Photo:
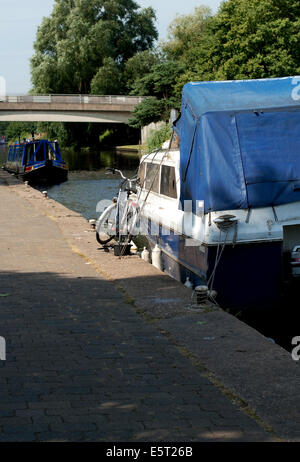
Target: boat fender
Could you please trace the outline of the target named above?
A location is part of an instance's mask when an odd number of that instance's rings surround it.
[[[190,288],[192,289],[193,287],[193,285],[189,278],[190,277],[187,277],[185,282],[184,285],[185,287]]]
[[[150,262],[150,256],[149,252],[146,248],[145,246],[141,254],[141,258],[147,262]]]
[[[131,240],[129,244],[131,245],[131,250],[133,251],[137,251],[138,248],[137,247],[133,241]]]
[[[90,227],[92,230],[96,229],[96,220],[94,219],[90,219],[89,221]]]
[[[153,250],[152,251],[152,264],[158,269],[162,271],[163,271],[163,266],[162,259],[161,250],[157,244],[156,244]]]

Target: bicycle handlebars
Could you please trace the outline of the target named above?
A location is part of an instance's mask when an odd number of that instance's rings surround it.
[[[115,168],[109,168],[109,167],[104,170],[107,170],[107,173],[110,172],[113,174],[117,173],[121,174],[120,175],[123,179],[127,179],[120,170],[119,170]]]
[[[112,168],[108,167],[104,169],[107,170],[107,175],[110,171],[112,174],[119,173],[122,178],[122,179],[126,180],[131,184],[132,182],[136,182],[138,180],[133,178],[132,179],[125,177],[121,170],[119,170],[115,168]]]

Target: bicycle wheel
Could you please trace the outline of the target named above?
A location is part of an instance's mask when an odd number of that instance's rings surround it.
[[[139,234],[137,230],[139,226],[138,222],[139,214],[139,207],[132,199],[128,199],[124,205],[123,209],[121,210],[119,222],[119,232],[118,234],[119,242],[123,243],[126,242],[130,242],[133,236]]]
[[[104,210],[98,219],[96,225],[96,239],[99,243],[103,245],[108,243],[116,237],[117,231],[116,226],[117,204],[113,203]]]

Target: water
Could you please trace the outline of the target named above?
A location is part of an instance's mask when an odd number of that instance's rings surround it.
[[[93,219],[97,218],[99,214],[96,210],[98,202],[105,199],[111,200],[117,193],[120,181],[119,177],[116,178],[111,175],[106,175],[104,170],[100,170],[96,172],[70,172],[68,181],[57,185],[47,187],[48,195],[51,198],[63,204],[68,208],[81,214],[87,219]],[[127,171],[128,176],[132,176],[133,172]],[[45,186],[36,188],[41,190],[45,190]]]
[[[119,175],[106,174],[105,167],[114,167],[122,170],[125,176],[130,177],[134,175],[139,165],[139,159],[137,154],[128,152],[118,153],[115,151],[96,151],[76,152],[70,149],[63,149],[62,152],[63,159],[67,162],[69,169],[68,181],[57,185],[36,187],[40,190],[47,189],[49,197],[63,204],[68,208],[81,214],[87,219],[92,219],[97,218],[99,214],[96,210],[98,202],[104,199],[110,200],[117,194],[119,185],[121,180]],[[6,159],[7,153],[7,146],[0,146],[0,167]]]
[[[137,154],[124,153],[119,154],[114,151],[92,152],[80,153],[69,150],[64,150],[63,157],[69,165],[68,181],[60,184],[46,187],[49,197],[63,204],[68,208],[81,214],[87,219],[96,219],[99,215],[99,211],[96,210],[98,202],[104,200],[110,200],[117,195],[118,189],[121,179],[118,174],[113,175],[106,172],[105,167],[114,167],[121,170],[125,176],[130,177],[136,173],[139,163],[139,159]],[[44,186],[37,189],[45,190]]]

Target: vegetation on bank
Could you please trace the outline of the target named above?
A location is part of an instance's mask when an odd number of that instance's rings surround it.
[[[135,110],[126,129],[119,126],[96,124],[37,124],[37,130],[48,133],[49,137],[59,138],[61,143],[77,147],[106,145],[139,144],[139,128],[152,122],[168,121],[171,108],[180,109],[181,92],[184,84],[191,81],[281,77],[300,74],[300,4],[298,0],[224,0],[217,13],[213,15],[210,9],[204,6],[197,7],[192,14],[177,16],[170,25],[168,39],[158,44],[154,8],[141,9],[134,0],[56,0],[51,15],[43,20],[38,30],[31,62],[33,93],[68,93],[127,94],[148,96]],[[155,137],[160,140],[163,135],[159,133]],[[6,130],[15,130],[9,126]]]
[[[156,149],[159,149],[165,141],[170,139],[172,131],[169,123],[166,123],[164,126],[156,130],[151,131],[146,143],[145,150],[148,154],[149,153]]]

